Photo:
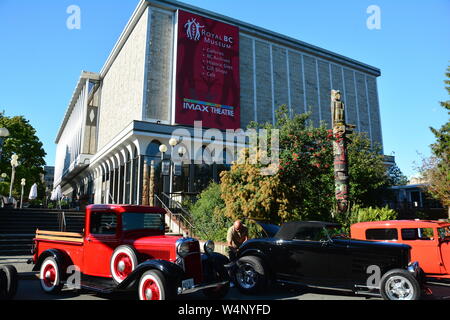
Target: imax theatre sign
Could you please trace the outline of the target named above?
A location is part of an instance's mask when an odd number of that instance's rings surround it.
[[[175,124],[193,125],[195,121],[202,121],[205,127],[224,129],[236,129],[240,127],[240,88],[239,65],[239,31],[238,27],[180,10],[178,10],[178,32],[176,78]]]

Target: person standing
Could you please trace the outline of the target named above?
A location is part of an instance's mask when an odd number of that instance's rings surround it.
[[[229,251],[229,256],[231,261],[235,260],[238,248],[246,241],[248,240],[248,231],[247,227],[243,224],[241,220],[236,220],[233,225],[228,229],[227,236],[227,244]]]

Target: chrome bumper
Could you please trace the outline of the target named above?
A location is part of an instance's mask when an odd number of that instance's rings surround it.
[[[214,288],[219,286],[226,285],[230,282],[228,281],[221,281],[223,282],[219,282],[207,284],[201,284],[188,289],[183,289],[182,287],[178,287],[177,291],[178,295],[185,294],[187,294],[210,288]]]

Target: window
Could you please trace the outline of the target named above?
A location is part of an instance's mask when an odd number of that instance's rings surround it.
[[[149,213],[131,213],[127,212],[122,214],[122,231],[128,231],[146,229],[160,230],[164,230],[165,226],[164,219],[163,221],[164,216],[163,214]]]
[[[402,239],[405,240],[409,241],[418,240],[433,240],[434,238],[433,228],[409,228],[407,229],[402,229]]]
[[[325,230],[321,227],[301,227],[303,228],[299,228],[295,236],[294,235],[294,240],[315,241],[324,241],[328,240],[328,237]]]
[[[441,239],[445,239],[450,237],[450,227],[441,227],[443,228],[438,228],[438,232],[439,236]]]
[[[385,228],[383,229],[370,229],[366,230],[366,239],[369,240],[398,240],[398,233],[397,229],[391,228]]]
[[[91,214],[90,233],[100,235],[112,235],[116,234],[117,224],[117,214],[110,212],[93,212]]]

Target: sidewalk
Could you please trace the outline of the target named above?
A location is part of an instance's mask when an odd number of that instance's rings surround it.
[[[31,264],[27,264],[27,260],[31,258],[31,256],[0,256],[0,265],[12,265],[16,268],[19,275],[19,279],[22,280],[32,280],[37,279],[38,273],[39,272],[34,272],[32,271],[33,265]]]

